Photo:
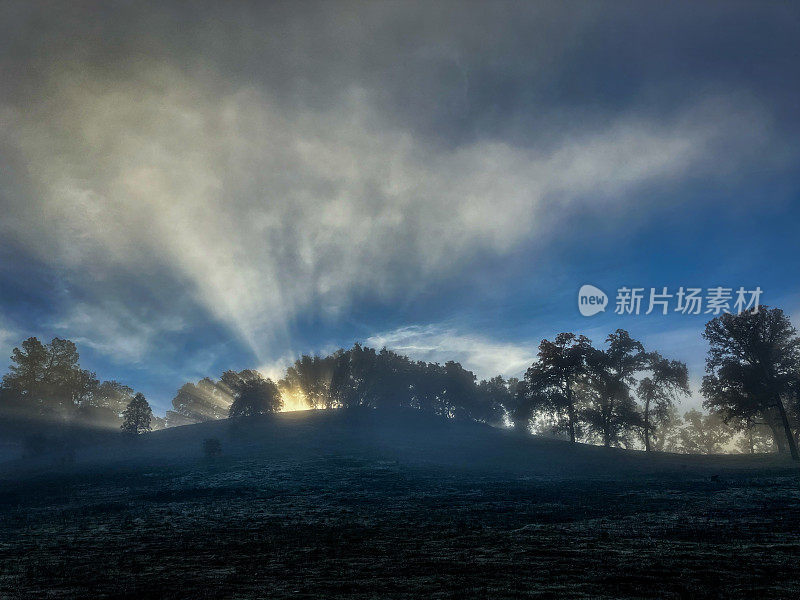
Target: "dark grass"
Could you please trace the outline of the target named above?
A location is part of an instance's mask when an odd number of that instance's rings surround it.
[[[648,474],[640,466],[635,473],[607,471],[605,477],[540,475],[534,466],[512,472],[460,464],[428,463],[366,452],[335,452],[315,456],[233,451],[213,461],[202,460],[198,441],[195,458],[154,464],[132,463],[79,465],[67,471],[5,476],[0,491],[0,597],[17,598],[467,598],[732,598],[792,598],[800,594],[800,476],[786,465],[763,471],[748,469],[701,469],[699,461],[687,468]]]

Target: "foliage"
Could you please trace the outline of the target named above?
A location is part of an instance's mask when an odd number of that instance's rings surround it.
[[[770,453],[778,451],[773,433],[766,424],[753,422],[744,427],[736,443],[736,449],[743,454],[753,454]]]
[[[777,429],[781,431],[793,458],[800,460],[786,405],[796,402],[800,359],[800,338],[783,311],[760,306],[737,315],[723,314],[708,323],[702,336],[710,343],[707,361],[707,375],[703,378],[702,390],[705,397],[704,406],[710,410],[721,414],[726,421],[745,423],[755,420],[774,421]]]
[[[126,433],[133,435],[138,435],[150,431],[151,427],[152,411],[150,406],[143,394],[137,393],[130,402],[123,413],[123,422],[121,426],[121,430]]]
[[[265,378],[259,374],[252,372],[248,377],[242,378],[238,381],[232,382],[234,386],[234,399],[229,410],[229,417],[233,418],[250,417],[279,411],[282,405],[282,400],[277,386],[272,380]]]
[[[338,356],[343,350],[325,357],[304,355],[292,365],[288,367],[284,378],[278,383],[281,389],[300,391],[309,403],[312,408],[332,408],[331,381]]]
[[[659,418],[658,424],[651,429],[650,442],[652,450],[663,452],[680,452],[680,432],[683,421],[681,416],[676,406],[670,406],[665,412],[663,416]]]
[[[572,442],[576,442],[578,431],[578,419],[576,407],[575,389],[587,371],[586,359],[592,345],[588,338],[570,333],[562,333],[557,335],[554,341],[542,340],[539,347],[538,360],[525,374],[525,381],[528,392],[531,414],[546,410],[553,411],[553,429],[566,429]]]
[[[72,341],[55,337],[49,344],[43,344],[34,336],[23,341],[19,347],[13,349],[9,371],[3,378],[0,388],[0,411],[21,416],[54,418],[59,421],[74,420],[86,424],[104,427],[117,428],[122,424],[122,414],[134,396],[134,390],[114,380],[100,382],[93,372],[80,368],[78,350]]]
[[[632,444],[634,431],[643,429],[644,421],[632,394],[632,388],[635,383],[635,376],[647,366],[647,356],[641,343],[631,337],[627,331],[619,329],[607,337],[605,350],[592,348],[586,356],[587,372],[584,389],[582,416],[590,433],[606,446],[618,444],[628,446]]]
[[[679,395],[688,395],[690,391],[688,381],[688,371],[686,365],[682,362],[666,359],[656,352],[652,352],[647,356],[648,368],[651,374],[640,381],[636,393],[644,405],[643,422],[643,431],[645,442],[645,449],[650,452],[651,446],[651,439],[658,430],[669,426],[675,415],[674,407]]]
[[[98,382],[94,374],[81,369],[78,363],[79,357],[75,344],[67,339],[55,338],[47,345],[42,344],[37,338],[31,337],[22,342],[21,347],[13,349],[9,371],[3,378],[2,386],[8,392],[4,395],[8,403],[39,414],[54,413],[66,417],[82,403],[88,401],[97,388]]]
[[[725,422],[718,413],[704,414],[697,410],[691,410],[684,414],[684,426],[679,430],[680,448],[682,452],[696,454],[711,454],[724,452],[726,445],[734,438],[735,431],[729,426]]]

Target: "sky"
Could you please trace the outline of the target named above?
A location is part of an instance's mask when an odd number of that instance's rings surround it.
[[[47,2],[2,2],[0,23],[0,357],[29,336],[70,338],[78,344],[82,366],[144,392],[157,413],[163,413],[181,384],[232,369],[259,368],[274,376],[301,353],[326,353],[357,341],[431,361],[458,360],[480,377],[521,375],[535,357],[538,342],[565,330],[586,334],[597,344],[620,326],[663,355],[687,362],[695,389],[703,374],[706,346],[700,335],[711,314],[642,314],[616,314],[615,297],[621,286],[645,288],[762,288],[761,303],[782,308],[800,325],[800,169],[800,6],[789,2],[319,3]],[[586,318],[578,310],[578,290],[588,283],[608,294],[608,310]],[[696,391],[686,409],[702,401]]]

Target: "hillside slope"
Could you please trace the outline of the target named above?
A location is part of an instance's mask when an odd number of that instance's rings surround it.
[[[61,470],[80,470],[88,467],[151,466],[203,461],[202,442],[215,437],[222,446],[221,464],[246,458],[275,462],[296,462],[331,456],[354,457],[368,460],[525,474],[533,476],[611,478],[622,476],[691,471],[764,470],[794,469],[792,463],[781,457],[765,455],[748,456],[736,455],[699,456],[644,452],[577,444],[535,436],[522,436],[511,430],[498,429],[479,423],[442,419],[411,410],[385,410],[354,409],[346,410],[289,412],[252,418],[244,421],[216,421],[161,430],[129,440],[117,435],[99,437],[97,442],[77,449],[67,464],[53,456],[11,461],[0,464],[0,475],[15,476],[30,471],[46,471],[56,466]]]
[[[7,462],[0,467],[0,597],[38,599],[46,589],[52,597],[197,598],[489,598],[715,598],[792,597],[798,586],[795,557],[800,550],[800,507],[797,469],[775,457],[649,455],[522,436],[476,424],[433,419],[417,412],[360,411],[281,413],[239,424],[221,421],[157,431],[126,444],[119,437],[77,450],[74,463],[55,465],[45,459]],[[212,461],[202,457],[202,440],[213,437],[221,442],[223,454]]]

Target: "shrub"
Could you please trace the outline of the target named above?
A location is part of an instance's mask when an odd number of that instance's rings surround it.
[[[202,445],[202,449],[205,457],[212,460],[218,456],[222,454],[222,448],[221,444],[219,440],[215,438],[208,438],[203,441]]]

